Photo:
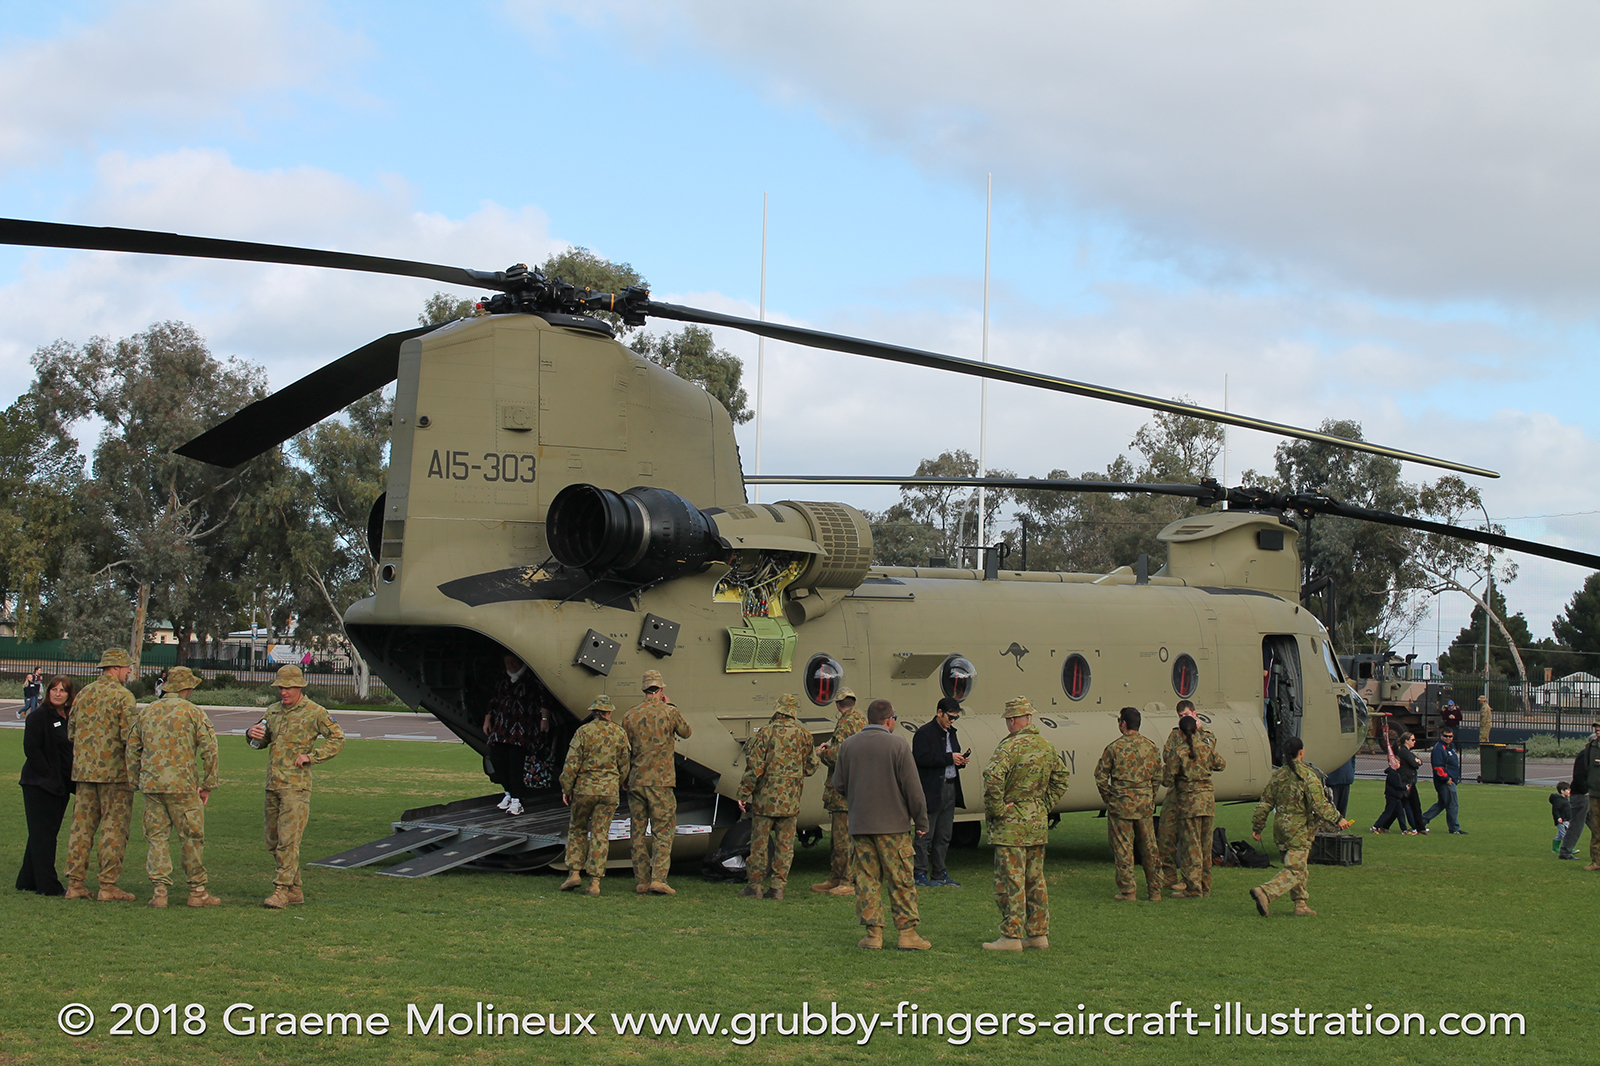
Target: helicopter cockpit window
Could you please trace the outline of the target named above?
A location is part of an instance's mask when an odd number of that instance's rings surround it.
[[[1197,666],[1193,658],[1187,654],[1180,654],[1174,664],[1172,674],[1172,681],[1173,687],[1178,696],[1182,698],[1192,697],[1197,688],[1198,680],[1198,673]]]
[[[975,668],[970,661],[960,655],[953,655],[946,659],[940,670],[940,682],[943,693],[946,697],[957,700],[965,700],[971,693],[975,680]]]
[[[826,655],[819,654],[813,656],[807,664],[804,674],[804,685],[808,697],[815,705],[824,706],[835,702],[842,687],[844,673],[842,666],[834,659]]]
[[[1343,677],[1333,653],[1330,642],[1323,640],[1313,642],[1320,645],[1325,666],[1333,681],[1337,683],[1344,681]]]
[[[1082,700],[1088,692],[1091,680],[1091,674],[1089,664],[1083,655],[1075,653],[1068,657],[1063,666],[1062,679],[1063,688],[1069,699],[1076,701]]]

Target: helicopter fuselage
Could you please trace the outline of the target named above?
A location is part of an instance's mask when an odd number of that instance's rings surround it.
[[[737,790],[745,745],[785,691],[801,695],[802,721],[821,739],[834,727],[833,694],[848,684],[862,703],[889,698],[907,727],[928,719],[941,695],[964,697],[960,741],[974,753],[965,776],[968,818],[980,812],[980,774],[1007,727],[999,714],[1008,698],[1026,694],[1038,711],[1037,724],[1076,776],[1060,810],[1102,807],[1090,777],[1125,705],[1145,713],[1144,734],[1163,741],[1182,696],[1195,701],[1229,766],[1214,778],[1220,800],[1258,796],[1284,735],[1302,735],[1309,760],[1331,770],[1354,755],[1364,729],[1364,709],[1341,677],[1323,625],[1298,603],[1297,528],[1274,514],[1214,511],[1167,527],[1168,565],[1149,578],[1127,566],[1107,575],[935,569],[872,567],[866,520],[845,504],[747,504],[730,417],[709,395],[592,329],[553,325],[533,315],[493,315],[465,320],[406,343],[401,350],[388,488],[374,526],[380,578],[376,593],[348,610],[346,627],[379,674],[409,702],[432,712],[481,752],[483,707],[505,649],[525,660],[554,700],[577,718],[601,692],[623,709],[640,700],[642,671],[657,668],[694,735],[678,743],[681,769],[727,797]],[[665,567],[640,580],[623,566],[589,573],[553,558],[550,504],[569,486],[590,486],[608,498],[637,485],[698,511],[713,557],[701,562],[664,540]],[[821,776],[806,785],[801,824],[823,823]],[[637,508],[654,553],[663,520]],[[565,541],[582,541],[589,531],[565,529]]]

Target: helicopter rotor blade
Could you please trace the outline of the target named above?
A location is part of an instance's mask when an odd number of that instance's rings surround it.
[[[510,287],[502,274],[420,262],[333,251],[192,236],[137,229],[86,226],[0,218],[0,244],[72,249],[125,252],[308,266],[429,279],[448,284],[505,290]]]
[[[1209,478],[1197,484],[1125,483],[1091,480],[917,476],[880,477],[748,475],[743,480],[748,485],[897,486],[917,485],[1118,494],[1143,493],[1194,498],[1200,507],[1226,501],[1230,509],[1280,511],[1343,517],[1469,541],[1600,570],[1600,556],[1496,533],[1380,511],[1338,501],[1326,495],[1306,493],[1288,494],[1247,487],[1225,489]]]
[[[1195,484],[1123,483],[1098,480],[923,476],[878,477],[746,475],[743,480],[748,485],[878,486],[886,487],[921,486],[979,487],[997,489],[1121,494],[1142,493],[1190,497],[1207,506],[1225,499],[1225,491],[1215,482]]]
[[[1497,471],[1274,422],[996,364],[945,355],[939,353],[682,306],[649,301],[641,309],[647,315],[680,321],[735,328],[769,338],[797,344],[1087,397],[1300,439],[1490,478],[1500,477]]]
[[[1410,529],[1426,533],[1474,542],[1600,570],[1600,556],[1565,548],[1510,537],[1489,531],[1458,526],[1370,509],[1346,503],[1319,494],[1259,494],[1254,490],[1233,489],[1229,494],[1229,507],[1241,505],[1262,495],[1271,495],[1284,502],[1286,508],[1306,513],[1341,517]]]
[[[332,414],[397,379],[400,345],[440,327],[434,324],[384,336],[324,366],[271,395],[245,407],[226,420],[173,450],[176,454],[221,467],[232,468],[280,444]]]

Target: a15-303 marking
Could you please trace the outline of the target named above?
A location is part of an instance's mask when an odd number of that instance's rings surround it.
[[[504,453],[486,452],[481,454],[479,462],[471,462],[472,453],[465,451],[448,451],[434,450],[426,477],[463,481],[472,479],[474,475],[489,483],[532,483],[535,479],[535,455],[527,453]]]

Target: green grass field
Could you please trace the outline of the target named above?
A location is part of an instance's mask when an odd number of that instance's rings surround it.
[[[207,865],[223,908],[149,910],[142,835],[136,828],[122,885],[138,893],[140,904],[72,903],[9,891],[0,896],[0,1063],[296,1063],[657,1062],[1279,1062],[1287,1055],[1318,1063],[1583,1062],[1600,1026],[1587,981],[1586,922],[1600,892],[1600,876],[1553,857],[1546,789],[1465,786],[1462,835],[1366,837],[1362,867],[1312,867],[1310,893],[1320,918],[1257,917],[1245,894],[1261,872],[1219,868],[1211,899],[1115,904],[1103,820],[1069,815],[1051,835],[1052,951],[1017,956],[979,950],[997,932],[987,848],[952,851],[951,874],[966,887],[922,891],[922,930],[935,946],[929,953],[862,952],[851,902],[804,890],[825,875],[826,845],[800,851],[787,902],[739,900],[736,887],[700,882],[697,862],[678,869],[676,898],[636,897],[629,875],[614,871],[600,900],[556,892],[558,877],[451,872],[413,884],[366,871],[305,871],[308,905],[277,913],[261,909],[272,869],[260,840],[262,755],[223,737],[223,780],[209,807]],[[947,1016],[1033,1012],[1045,1027],[1065,1012],[1162,1012],[1176,999],[1211,1021],[1214,1003],[1237,1000],[1255,1021],[1261,1012],[1420,1013],[1433,1025],[1443,1013],[1520,1012],[1526,1036],[1231,1036],[1141,1035],[1015,1035],[973,1035],[964,1043],[880,1027],[864,1048],[853,1035],[778,1035],[800,1009],[891,1015],[902,1000]],[[404,807],[488,792],[476,756],[463,746],[358,740],[320,770],[303,857],[313,859],[378,838]],[[406,1034],[407,1004],[475,1018],[479,1002],[516,1014],[593,1014],[594,1036]],[[231,1036],[222,1026],[225,1008],[243,1001],[260,1013],[386,1013],[393,1025],[385,1036],[277,1035]],[[610,1015],[641,1011],[722,1015],[712,1035],[616,1035]],[[20,789],[0,791],[0,824],[9,879],[20,860],[24,838]],[[94,1009],[95,1031],[77,1039],[60,1032],[56,1012],[76,1001]],[[1357,783],[1350,812],[1362,828],[1381,810],[1380,784]],[[175,1006],[176,1022],[147,1010],[114,1036],[118,1003]],[[1231,839],[1248,835],[1250,805],[1219,810]],[[0,732],[0,766],[20,767],[20,731]],[[185,1004],[205,1006],[205,1034],[183,1034]],[[761,1021],[742,1015],[768,1013],[766,1036],[734,1043]]]

